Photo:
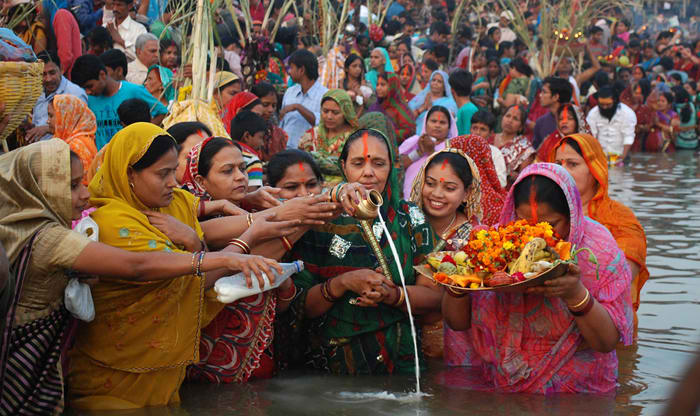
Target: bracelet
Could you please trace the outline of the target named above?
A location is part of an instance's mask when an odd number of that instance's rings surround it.
[[[252,226],[253,221],[252,214],[253,213],[248,213],[247,216],[247,221],[248,227]]]
[[[200,199],[198,218],[200,218],[204,217],[205,213],[205,201],[201,200]]]
[[[251,250],[249,245],[244,241],[236,238],[229,241],[228,245],[233,245],[242,249],[244,255],[245,254],[250,254]]]
[[[198,252],[194,252],[192,256],[191,262],[192,270],[192,274],[196,274],[196,259]]]
[[[404,288],[397,287],[397,289],[399,292],[399,297],[396,303],[395,302],[392,306],[396,307],[400,307],[405,301],[406,292],[402,289]]]
[[[206,253],[205,251],[201,251],[197,253],[199,254],[199,255],[197,263],[196,270],[195,274],[200,277],[202,276],[201,267],[202,262],[204,257]]]
[[[582,317],[586,315],[587,313],[591,311],[595,303],[595,299],[591,296],[589,296],[588,298],[588,302],[582,309],[578,311],[574,311],[570,310],[571,313],[576,317]]]
[[[331,290],[330,283],[332,279],[327,279],[321,286],[320,291],[321,289],[321,294],[326,301],[330,303],[334,303],[338,301],[341,297],[334,297],[331,292]]]
[[[339,196],[343,189],[346,184],[347,183],[341,183],[332,188],[329,194],[330,202],[340,202],[339,200]]]
[[[571,310],[577,310],[583,306],[588,301],[590,296],[590,293],[587,288],[586,290],[586,294],[583,299],[582,301],[575,305],[567,305],[567,307]]]
[[[286,251],[288,252],[291,251],[293,246],[286,236],[285,236],[280,237],[280,238]]]
[[[450,296],[456,298],[461,298],[467,296],[468,292],[459,292],[451,287],[450,286],[446,286],[448,290],[447,293]]]
[[[283,297],[283,295],[279,293],[278,294],[278,299],[279,301],[288,302],[292,301],[296,296],[297,294],[297,290],[296,285],[292,284],[292,295],[287,298]]]

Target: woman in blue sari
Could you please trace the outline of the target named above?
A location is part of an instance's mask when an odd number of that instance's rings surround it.
[[[454,118],[458,110],[456,103],[452,95],[450,86],[448,82],[448,74],[441,70],[436,70],[431,75],[428,85],[408,103],[408,107],[415,113],[416,117],[417,135],[422,134],[422,128],[427,111],[434,106],[441,106],[447,108]]]

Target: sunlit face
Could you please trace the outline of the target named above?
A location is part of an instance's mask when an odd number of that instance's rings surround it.
[[[226,85],[222,88],[217,91],[215,88],[214,93],[214,97],[220,105],[220,108],[226,108],[226,107],[234,96],[240,92],[241,92],[241,81],[235,81]]]
[[[385,62],[385,57],[381,51],[377,49],[376,49],[371,52],[370,57],[370,64],[371,68],[377,70],[381,70],[384,68]]]
[[[61,70],[55,63],[51,62],[46,62],[44,65],[42,83],[44,89],[45,95],[49,95],[53,93],[57,90],[62,78],[62,74]]]
[[[555,163],[560,165],[566,169],[571,175],[575,181],[578,190],[582,197],[591,197],[597,190],[597,182],[591,173],[583,157],[576,152],[571,146],[564,144],[556,150],[555,157]]]
[[[558,127],[559,131],[565,135],[570,135],[576,133],[576,119],[569,113],[568,109],[560,112],[558,123]]]
[[[348,72],[350,77],[353,79],[358,79],[362,74],[362,60],[360,59],[356,59],[356,60],[352,62],[348,68]]]
[[[71,158],[71,179],[70,188],[71,190],[72,220],[81,219],[82,211],[87,208],[90,195],[83,181],[84,169],[82,163],[79,159]]]
[[[522,128],[523,124],[523,120],[521,120],[521,111],[516,107],[511,107],[506,113],[503,117],[502,122],[502,128],[504,133],[511,134],[515,134],[519,133]]]
[[[378,98],[382,99],[387,98],[389,90],[389,88],[388,81],[381,77],[379,77],[377,81],[376,94]]]
[[[434,74],[430,82],[431,95],[436,96],[444,96],[445,92],[444,81],[442,75],[438,74]]]
[[[277,104],[277,97],[276,93],[271,93],[266,96],[259,98],[262,106],[262,112],[261,116],[266,120],[269,121],[276,112]]]
[[[285,199],[291,199],[296,197],[307,196],[310,194],[317,195],[321,193],[322,189],[322,183],[315,175],[310,165],[306,163],[300,162],[291,165],[286,169],[284,175],[275,186],[281,189],[279,197]]]
[[[452,217],[459,208],[466,200],[468,188],[465,188],[464,183],[449,163],[438,163],[431,166],[426,172],[422,195],[423,209],[429,217],[437,218]]]
[[[203,141],[206,137],[205,138],[206,133],[202,131],[202,134],[196,133],[191,135],[187,137],[180,147],[180,151],[178,155],[178,165],[176,171],[176,176],[178,183],[182,183],[186,167],[187,161],[187,157],[192,148],[197,144]]]
[[[133,168],[129,167],[127,171],[129,182],[133,185],[132,190],[136,196],[143,204],[152,209],[165,207],[169,206],[173,199],[174,189],[177,185],[176,178],[176,172],[178,161],[178,154],[174,148],[167,152],[157,161],[149,167],[137,172]]]
[[[426,133],[431,136],[439,140],[443,140],[446,139],[449,132],[450,122],[449,117],[441,111],[433,111],[427,119],[426,122]]]
[[[560,213],[554,211],[548,202],[537,202],[536,218],[532,218],[532,211],[529,203],[522,203],[516,207],[516,216],[520,219],[524,219],[530,222],[548,222],[552,227],[555,233],[565,240],[569,235],[570,222],[568,217]]]
[[[55,133],[55,109],[52,100],[47,107],[48,119],[47,124],[51,133]]]
[[[160,97],[163,92],[163,87],[162,82],[159,75],[159,71],[156,69],[152,69],[154,70],[149,71],[145,81],[144,80],[144,85],[146,89],[152,96],[156,98]]]
[[[246,170],[246,165],[241,152],[235,145],[222,147],[214,156],[211,161],[210,170],[205,178],[198,174],[195,179],[211,196],[215,200],[228,200],[235,203],[240,201],[245,197],[248,184],[248,178]]]
[[[341,162],[342,168],[349,183],[358,182],[363,185],[369,190],[375,190],[379,192],[383,192],[391,170],[389,151],[386,144],[383,140],[372,135],[367,135],[366,141],[363,136],[353,141],[348,149],[348,153],[347,160]]]
[[[342,112],[338,103],[331,99],[326,99],[323,103],[321,107],[321,117],[325,127],[330,130],[334,130],[340,128],[345,124],[345,120]]]
[[[163,49],[160,53],[160,60],[162,65],[170,69],[176,68],[178,59],[178,49],[176,45],[171,45]]]
[[[487,138],[491,135],[491,130],[489,126],[483,123],[476,123],[472,122],[470,129],[470,133],[481,137],[486,139]]]

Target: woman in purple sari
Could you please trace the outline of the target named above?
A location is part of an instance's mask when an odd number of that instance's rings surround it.
[[[584,216],[580,198],[573,178],[560,166],[547,163],[538,163],[527,168],[521,173],[509,193],[501,218],[501,225],[519,219],[549,222],[557,233],[577,247],[588,247],[595,255],[599,263],[599,279],[596,266],[584,251],[579,257],[578,266],[570,266],[567,275],[548,281],[545,285],[529,289],[524,293],[481,292],[458,298],[445,291],[442,310],[447,324],[454,329],[467,330],[468,342],[445,339],[445,356],[449,365],[464,366],[469,368],[445,372],[443,381],[448,384],[465,386],[470,389],[505,392],[550,393],[560,392],[607,393],[615,390],[618,364],[614,346],[621,340],[625,345],[631,345],[633,321],[630,293],[631,274],[624,255],[606,228]]]

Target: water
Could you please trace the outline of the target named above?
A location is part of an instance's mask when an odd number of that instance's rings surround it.
[[[661,412],[677,381],[682,377],[685,368],[700,348],[698,329],[700,290],[696,275],[700,267],[700,255],[696,241],[700,240],[700,159],[691,152],[679,152],[673,155],[634,155],[631,164],[623,169],[613,168],[611,172],[611,194],[634,210],[646,231],[648,239],[648,267],[652,275],[642,291],[639,315],[639,340],[637,345],[618,352],[620,359],[619,386],[615,396],[569,395],[555,395],[544,397],[538,395],[479,393],[456,389],[440,384],[439,377],[444,370],[440,363],[430,362],[428,371],[422,377],[422,387],[429,396],[412,400],[415,380],[411,377],[347,377],[289,374],[273,379],[252,382],[245,385],[184,385],[181,392],[182,404],[181,408],[140,410],[129,414],[146,415],[182,414],[187,415],[362,415],[551,415],[657,415]]]

